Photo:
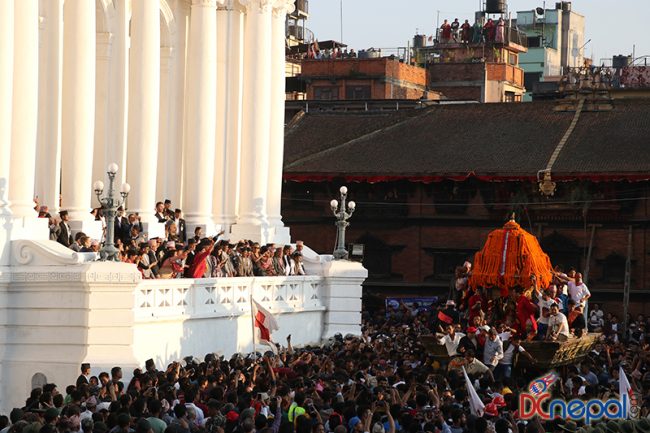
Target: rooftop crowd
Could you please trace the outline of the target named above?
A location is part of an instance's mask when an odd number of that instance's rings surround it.
[[[124,208],[120,207],[114,222],[115,243],[121,261],[136,264],[144,279],[173,278],[203,278],[305,275],[302,252],[304,247],[303,242],[298,240],[295,246],[268,244],[264,245],[248,240],[239,240],[233,243],[228,239],[224,239],[223,231],[216,236],[206,237],[201,227],[196,227],[193,236],[189,237],[181,209],[173,208],[170,199],[156,203],[154,216],[158,222],[165,225],[165,238],[147,238],[140,216],[136,213],[126,214]],[[39,208],[39,217],[50,219],[50,238],[75,251],[80,252],[99,253],[101,246],[101,240],[91,238],[82,232],[73,233],[69,224],[68,211],[62,210],[57,219],[51,216],[45,206]],[[96,221],[101,221],[105,231],[107,222],[100,207],[92,211]]]
[[[471,25],[467,19],[461,24],[457,17],[450,23],[446,18],[438,30],[438,41],[444,43],[454,42],[467,44],[472,43],[476,44],[481,43],[495,43],[499,44],[506,42],[506,31],[507,23],[502,17],[495,21],[490,18],[483,25],[478,19]]]
[[[465,284],[470,265],[459,268],[453,290],[460,293],[457,303],[453,298],[429,305],[390,302],[384,307],[363,311],[362,336],[337,335],[319,346],[292,347],[290,335],[284,347],[279,345],[263,354],[234,354],[230,359],[209,353],[201,359],[190,357],[158,367],[151,359],[126,382],[120,367],[92,376],[90,365],[82,365],[77,383],[59,388],[55,383],[34,389],[22,408],[12,410],[9,419],[0,416],[1,433],[294,433],[535,433],[550,432],[643,433],[650,432],[650,359],[646,331],[650,321],[640,314],[624,334],[615,316],[593,305],[588,317],[587,329],[604,333],[587,358],[559,370],[560,380],[551,388],[554,396],[568,399],[615,398],[618,391],[618,369],[621,365],[639,394],[640,421],[604,421],[585,427],[562,418],[546,421],[536,418],[524,423],[518,416],[518,394],[526,390],[531,380],[547,372],[535,369],[521,343],[522,339],[539,338],[532,332],[534,319],[539,331],[541,313],[536,319],[522,315],[517,305],[526,292],[520,290],[504,299],[488,299],[484,291],[471,291]],[[557,295],[546,292],[533,299],[537,307],[546,296],[552,299],[551,318],[555,309],[567,311],[563,297],[572,298],[569,283],[578,284],[577,274],[556,272]],[[480,417],[470,414],[467,387],[460,367],[464,367],[486,409]],[[422,344],[422,335],[439,336],[452,356],[444,359],[436,358]],[[544,338],[558,339],[557,325],[551,322]],[[568,332],[577,333],[571,324]]]

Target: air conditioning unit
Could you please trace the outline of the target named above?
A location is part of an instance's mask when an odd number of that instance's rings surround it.
[[[536,23],[540,23],[544,21],[545,17],[545,12],[544,8],[540,7],[537,7],[534,12],[535,17],[535,21]]]

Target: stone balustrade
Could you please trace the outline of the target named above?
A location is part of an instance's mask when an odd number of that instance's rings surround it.
[[[136,287],[135,322],[149,322],[168,319],[173,317],[202,318],[232,317],[250,313],[250,296],[273,313],[282,313],[323,310],[320,276],[289,276],[287,277],[247,277],[225,278],[144,280]]]
[[[152,356],[157,366],[164,367],[171,361],[190,355],[202,356],[207,353],[218,353],[227,356],[237,352],[247,353],[255,350],[261,352],[269,350],[268,346],[256,347],[253,343],[253,322],[251,312],[251,296],[275,316],[280,329],[272,334],[275,342],[286,344],[286,337],[291,334],[294,345],[317,344],[322,340],[325,327],[326,306],[323,301],[322,291],[325,286],[322,276],[293,276],[289,277],[252,277],[193,279],[142,280],[135,289],[133,340],[134,356],[141,365]]]

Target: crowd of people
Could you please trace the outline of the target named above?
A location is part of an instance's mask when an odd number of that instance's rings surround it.
[[[196,227],[192,237],[188,237],[187,227],[181,209],[173,208],[170,199],[156,203],[154,216],[165,228],[165,238],[147,238],[140,216],[136,213],[126,214],[124,208],[120,207],[114,222],[114,239],[120,261],[136,264],[144,279],[171,278],[204,278],[305,275],[305,270],[302,253],[304,245],[301,240],[296,241],[295,249],[292,245],[261,244],[248,240],[240,240],[234,243],[224,237],[224,231],[213,237],[205,237],[202,227]],[[45,207],[39,207],[39,217],[50,218],[50,238],[77,252],[99,253],[101,246],[101,240],[91,238],[82,232],[73,233],[69,224],[69,216],[66,210],[59,211],[59,219],[53,218]],[[95,219],[102,222],[104,233],[108,223],[99,208],[92,211]]]
[[[477,19],[472,26],[467,19],[461,24],[457,17],[450,23],[446,18],[438,31],[438,42],[447,43],[453,42],[466,44],[491,43],[503,44],[506,40],[506,23],[504,19],[500,17],[496,22],[490,18],[483,24]]]
[[[542,340],[565,341],[572,337],[579,338],[596,328],[602,331],[604,326],[599,324],[603,319],[603,312],[596,306],[588,316],[588,303],[591,293],[582,278],[582,274],[572,268],[566,274],[559,266],[554,269],[552,282],[548,287],[540,288],[533,277],[529,287],[516,287],[513,296],[496,298],[488,301],[485,289],[480,287],[473,289],[469,289],[469,276],[471,272],[471,263],[467,262],[456,269],[454,286],[450,293],[449,305],[459,304],[460,309],[465,312],[470,332],[476,332],[489,323],[500,323],[513,330],[522,338],[529,340]]]
[[[530,380],[543,374],[527,361],[521,334],[486,315],[487,330],[473,336],[469,328],[468,309],[459,308],[450,300],[439,305],[416,305],[412,307],[399,303],[363,312],[362,336],[338,335],[319,346],[292,347],[290,335],[285,344],[263,354],[236,354],[228,358],[209,353],[201,360],[190,357],[158,367],[151,359],[126,382],[120,367],[92,376],[90,365],[84,364],[77,382],[62,389],[51,383],[34,389],[22,408],[13,409],[9,417],[0,417],[2,433],[396,433],[537,433],[548,432],[645,433],[650,431],[650,421],[646,418],[650,404],[650,356],[645,331],[633,331],[628,336],[616,331],[608,316],[595,315],[600,321],[593,325],[613,329],[618,338],[608,334],[585,359],[560,371],[560,380],[552,388],[553,395],[566,399],[613,398],[618,391],[618,368],[622,365],[641,398],[639,404],[641,421],[603,421],[596,425],[581,427],[573,421],[562,419],[543,420],[537,417],[525,422],[518,417],[518,394],[527,389]],[[446,360],[433,357],[422,345],[422,336],[443,331],[452,357]],[[464,367],[485,407],[481,415],[471,414],[465,378],[460,367]],[[634,329],[640,330],[648,324],[640,315]]]

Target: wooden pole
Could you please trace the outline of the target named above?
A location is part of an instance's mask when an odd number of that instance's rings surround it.
[[[629,226],[628,237],[628,241],[627,256],[625,268],[624,291],[623,308],[624,322],[623,320],[624,325],[623,330],[625,336],[628,328],[628,316],[629,300],[631,280],[631,266],[632,244],[632,226]]]
[[[585,266],[583,274],[583,280],[586,285],[588,284],[589,273],[590,269],[590,264],[593,246],[594,237],[595,235],[596,225],[591,225],[591,232],[589,245],[586,260]]]

